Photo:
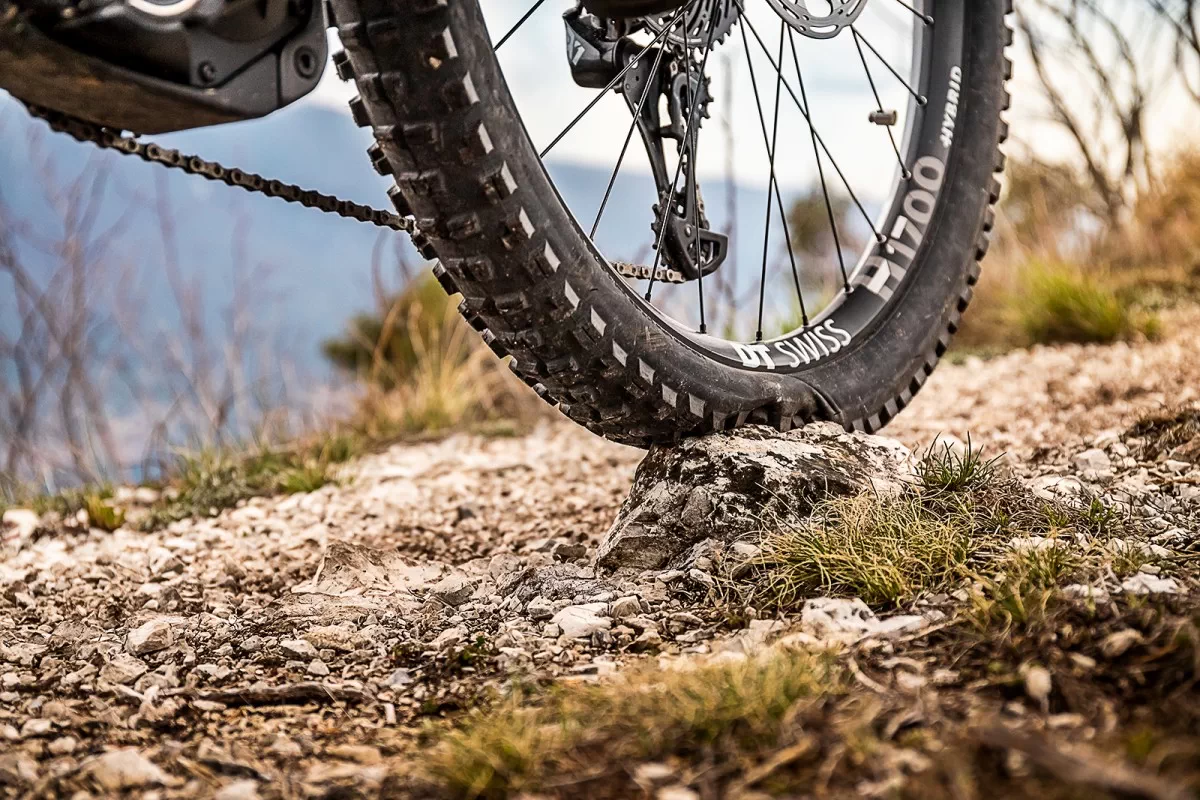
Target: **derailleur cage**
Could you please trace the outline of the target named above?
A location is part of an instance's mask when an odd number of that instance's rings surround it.
[[[660,200],[654,207],[655,217],[652,229],[661,243],[663,263],[689,281],[715,272],[728,256],[728,236],[709,230],[694,169],[695,138],[687,130],[689,119],[698,127],[708,112],[707,79],[696,70],[685,69],[680,60],[691,56],[683,48],[669,45],[665,53],[655,46],[642,53],[640,48],[615,26],[629,23],[603,21],[576,8],[563,15],[567,31],[567,54],[575,83],[588,88],[605,88],[625,70],[624,78],[616,88],[635,117],[635,123],[648,155]],[[675,190],[667,165],[664,144],[665,139],[675,140],[680,158],[685,159],[684,191]],[[665,98],[668,118],[662,119],[660,99]]]

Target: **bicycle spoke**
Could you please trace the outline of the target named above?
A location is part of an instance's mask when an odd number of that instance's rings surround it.
[[[696,127],[696,111],[699,105],[696,98],[700,95],[698,90],[690,99],[689,117],[687,134],[691,137],[691,146],[688,152],[689,173],[685,185],[689,201],[693,206],[693,228],[695,240],[695,262],[699,272],[697,280],[699,309],[700,313],[699,333],[706,334],[705,308],[703,290],[703,274],[704,266],[701,252],[699,230],[699,206],[696,173],[696,160],[698,148],[698,131]],[[711,51],[716,28],[714,23],[710,29],[705,51],[697,78],[697,87],[704,81],[708,57]],[[690,51],[685,56],[685,65],[688,69],[688,85],[691,92]]]
[[[848,276],[836,221],[828,188],[821,157],[818,147],[815,127],[810,125],[810,131],[815,159],[824,201],[826,206],[835,249],[838,259],[840,271],[843,278],[844,291],[849,292]],[[788,33],[802,99],[808,107],[808,99],[795,45],[793,35]]]
[[[775,171],[775,159],[777,140],[779,103],[782,93],[780,82],[781,76],[777,71],[777,79],[775,105],[774,130],[769,140],[763,115],[761,101],[747,39],[743,28],[741,33],[759,118],[761,130],[771,169],[767,196],[762,265],[760,278],[759,305],[756,333],[756,341],[763,341],[762,323],[765,303],[765,288],[769,243],[770,222],[772,215],[771,203],[773,198],[778,206],[781,221],[784,227],[785,238],[802,317],[802,324],[807,327],[808,317],[801,289],[785,213]],[[782,60],[783,29],[780,31],[780,60]]]
[[[499,41],[494,47],[494,51],[498,51],[525,23],[547,0],[538,0]]]
[[[851,30],[855,37],[856,43],[860,41],[867,46],[867,47],[885,67],[905,88],[916,101],[919,106],[923,106],[927,104],[927,98],[917,92],[883,56],[879,52],[869,41],[851,25]]]
[[[881,243],[887,240],[876,228],[873,220],[855,193],[844,173],[832,155],[824,139],[816,129],[809,112],[808,106],[797,97],[786,77],[782,82],[801,114],[821,149],[827,156],[855,205],[857,206],[877,240]],[[745,14],[743,0],[734,0],[743,13],[741,20],[748,28],[774,69],[779,70],[779,65],[774,61],[758,33]],[[794,35],[789,34],[793,55],[797,60]]]
[[[880,115],[885,113],[882,101],[866,59],[862,48],[860,35],[855,29],[851,28],[852,36],[871,90],[876,102],[877,109]],[[911,178],[911,174],[904,162],[890,125],[883,125],[900,167],[902,175],[905,181]]]
[[[926,25],[930,25],[934,24],[934,19],[932,16],[922,13],[903,0],[896,0],[897,3],[909,11]]]
[[[645,86],[634,113],[616,164],[611,174],[603,197],[590,232],[590,237],[594,238],[606,207],[639,119],[649,95],[653,80],[657,73],[666,48],[660,48],[652,66]],[[682,15],[682,8],[675,13],[666,28],[671,29],[675,27]]]
[[[555,138],[545,149],[540,152],[539,157],[544,159],[545,157],[601,99],[619,83],[629,71],[649,49],[664,40],[672,28],[666,27],[660,32],[631,59],[626,64],[620,71]]]

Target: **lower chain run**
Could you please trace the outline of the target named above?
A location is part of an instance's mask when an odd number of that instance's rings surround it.
[[[38,106],[26,105],[31,115],[43,120],[55,131],[65,133],[79,141],[140,158],[146,161],[240,188],[362,222],[412,235],[419,231],[414,219],[312,190],[274,180],[235,168],[228,168],[218,163],[151,143],[146,143],[108,128]]]
[[[676,270],[665,267],[658,267],[653,269],[649,266],[634,264],[626,262],[612,262],[613,267],[621,276],[636,279],[652,279],[657,283],[680,284],[687,282],[687,280],[681,271]]]

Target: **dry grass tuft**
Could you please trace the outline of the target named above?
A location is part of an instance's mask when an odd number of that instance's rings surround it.
[[[966,508],[932,514],[914,497],[884,503],[871,496],[833,499],[822,504],[810,519],[798,526],[778,529],[765,538],[762,558],[766,571],[757,589],[761,596],[769,598],[769,605],[784,608],[794,607],[815,592],[856,595],[872,605],[889,605],[911,599],[925,591],[950,584],[962,575],[977,544],[971,540],[975,526]]]
[[[485,428],[499,420],[526,422],[540,414],[542,403],[480,341],[477,334],[460,317],[452,304],[441,309],[439,325],[429,325],[420,306],[414,306],[406,323],[408,330],[407,341],[414,351],[414,360],[401,372],[383,362],[377,369],[392,373],[386,381],[369,383],[351,424],[366,438],[377,440],[443,433],[456,430]]]
[[[977,631],[1001,641],[1014,626],[1026,628],[1046,617],[1049,607],[1059,596],[1058,590],[1067,578],[1080,568],[1084,560],[1072,545],[1060,540],[1050,540],[1042,546],[1009,551],[998,561],[994,575],[979,576],[969,599],[969,604],[963,616]]]
[[[759,574],[746,600],[769,608],[788,609],[815,593],[859,596],[870,605],[893,606],[909,602],[924,594],[948,591],[972,580],[996,581],[997,593],[1045,583],[1041,576],[1053,573],[1055,581],[1077,566],[1055,542],[1072,542],[1078,533],[1105,540],[1127,533],[1127,520],[1098,501],[1075,506],[1047,502],[1032,495],[1019,480],[1001,475],[994,463],[972,448],[961,454],[942,448],[926,452],[919,469],[920,482],[896,497],[881,498],[871,495],[831,499],[818,504],[810,517],[798,523],[767,521]],[[1031,554],[1012,551],[1011,542],[1036,542],[1042,548]]]
[[[251,497],[311,492],[336,481],[338,466],[361,452],[364,443],[353,435],[334,433],[286,447],[257,446],[245,451],[218,450],[214,449],[181,455],[172,470],[173,477],[159,502],[136,525],[143,530],[154,530],[181,519],[213,516]]]
[[[1141,307],[1127,291],[1119,291],[1107,272],[1094,269],[1085,271],[1066,262],[1051,260],[1031,260],[1015,264],[996,261],[989,262],[956,339],[958,345],[975,351],[992,352],[1041,344],[1073,343],[1104,344],[1141,338],[1154,339],[1161,335],[1161,324],[1157,316]]]
[[[402,293],[381,302],[377,313],[356,316],[344,337],[326,342],[325,353],[336,365],[354,374],[364,390],[350,424],[364,438],[379,441],[434,435],[460,430],[508,432],[520,428],[544,414],[544,404],[491,352],[457,311],[456,299],[449,297],[430,274],[412,279]]]
[[[519,692],[491,709],[471,713],[426,756],[426,775],[454,797],[503,797],[550,788],[566,779],[578,786],[594,781],[621,782],[638,762],[675,758],[687,760],[724,759],[743,761],[788,744],[795,732],[790,722],[802,704],[843,693],[848,689],[847,673],[830,654],[790,652],[756,660],[668,671],[633,669],[612,682],[563,684],[532,696]]]

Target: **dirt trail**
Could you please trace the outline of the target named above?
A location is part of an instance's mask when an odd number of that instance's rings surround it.
[[[439,442],[397,446],[351,466],[342,485],[285,498],[257,500],[213,519],[178,522],[162,531],[9,536],[0,555],[0,794],[109,792],[126,785],[168,797],[289,797],[371,793],[388,785],[392,760],[412,747],[414,726],[430,716],[470,706],[482,688],[514,672],[565,677],[608,674],[649,653],[673,656],[755,646],[787,624],[760,620],[742,632],[717,631],[671,586],[677,576],[604,577],[590,566],[597,544],[615,516],[643,453],[601,441],[570,424],[553,424],[518,439],[455,436]],[[939,434],[950,434],[1002,452],[1021,475],[1057,481],[1070,477],[1154,507],[1154,534],[1181,548],[1195,542],[1200,469],[1163,460],[1140,461],[1119,438],[1140,413],[1195,399],[1200,389],[1200,314],[1189,311],[1164,320],[1170,335],[1162,342],[1106,347],[1041,348],[989,360],[944,365],[887,434],[918,450]]]

